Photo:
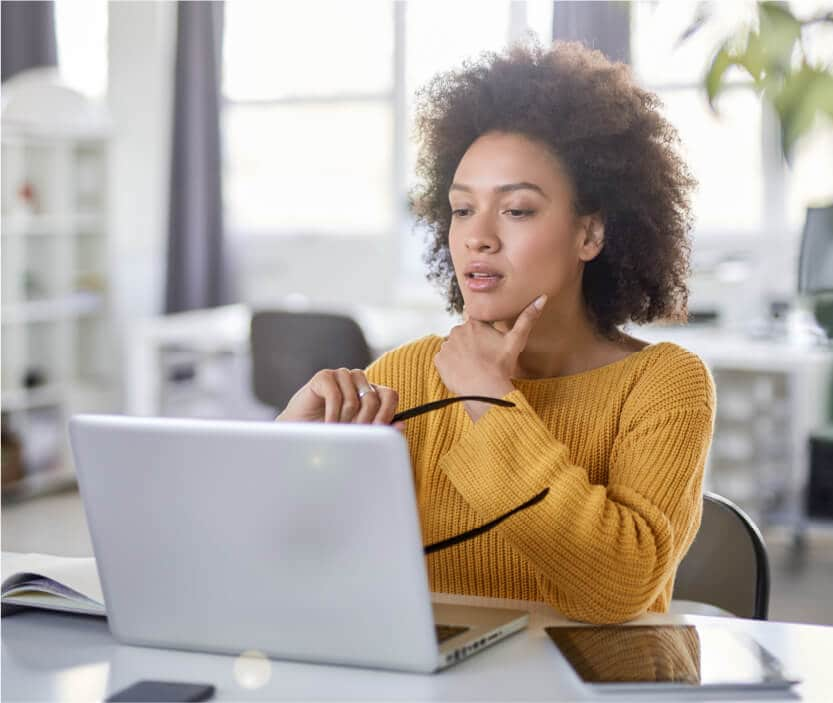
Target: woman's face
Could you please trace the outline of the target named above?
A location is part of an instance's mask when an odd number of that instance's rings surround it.
[[[588,243],[588,238],[601,239],[600,224],[597,218],[578,217],[574,214],[572,185],[556,159],[545,146],[519,134],[493,132],[481,136],[468,149],[458,165],[449,193],[452,218],[448,242],[456,274],[469,318],[492,322],[512,322],[524,308],[544,292],[549,298],[546,310],[554,311],[569,301],[580,300],[581,280],[584,262],[593,258],[601,248],[601,242]]]

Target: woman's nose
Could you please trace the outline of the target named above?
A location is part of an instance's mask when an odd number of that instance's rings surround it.
[[[489,230],[482,228],[478,228],[478,231],[471,233],[466,239],[466,248],[471,251],[482,252],[496,252],[500,247],[500,243],[498,238]]]

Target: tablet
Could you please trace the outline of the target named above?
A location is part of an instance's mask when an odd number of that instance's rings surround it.
[[[546,632],[583,682],[599,692],[638,692],[678,690],[712,690],[732,692],[786,689],[799,682],[785,675],[778,660],[749,636],[731,631],[719,625],[670,625],[636,626],[594,626],[546,627]]]

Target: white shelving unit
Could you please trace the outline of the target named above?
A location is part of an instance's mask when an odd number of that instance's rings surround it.
[[[2,416],[4,440],[3,494],[26,494],[75,480],[66,440],[66,421],[73,412],[111,410],[113,405],[113,368],[109,295],[108,206],[107,181],[109,137],[108,120],[103,107],[60,84],[53,69],[36,69],[22,73],[4,84],[2,112],[2,221],[0,225],[2,258]]]

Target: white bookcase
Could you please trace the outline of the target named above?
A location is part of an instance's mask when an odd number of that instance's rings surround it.
[[[3,493],[29,494],[75,480],[66,439],[66,421],[73,412],[112,410],[114,373],[110,322],[108,228],[108,123],[103,107],[61,85],[52,69],[34,69],[4,83],[2,114],[2,244],[2,359]]]

